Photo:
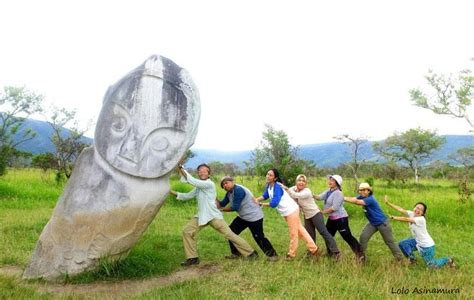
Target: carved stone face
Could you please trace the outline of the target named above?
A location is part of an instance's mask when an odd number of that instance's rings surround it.
[[[163,57],[157,56],[152,56],[142,65],[127,75],[109,89],[106,95],[95,133],[95,146],[100,155],[115,168],[130,175],[148,178],[155,178],[167,173],[177,164],[194,141],[197,131],[200,109],[197,91],[186,72],[171,61]]]

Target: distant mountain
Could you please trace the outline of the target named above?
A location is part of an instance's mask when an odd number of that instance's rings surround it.
[[[348,146],[342,143],[332,143],[305,145],[300,146],[300,156],[304,159],[314,161],[318,167],[335,167],[343,163],[349,162],[351,159],[351,154]],[[445,135],[446,141],[441,148],[434,152],[429,161],[434,161],[438,160],[445,161],[449,161],[448,156],[452,153],[456,152],[458,149],[467,147],[474,146],[474,135]],[[370,141],[366,144],[364,144],[360,150],[360,158],[369,161],[373,161],[384,160],[379,155],[374,152],[372,146],[376,142]]]
[[[350,161],[351,157],[348,146],[338,142],[326,143],[303,145],[299,145],[299,154],[301,158],[315,162],[318,167],[335,167],[343,163]],[[251,157],[251,151],[226,151],[203,149],[191,149],[196,155],[186,163],[188,167],[195,167],[203,162],[219,161],[223,163],[234,163],[242,169],[244,166],[243,161],[248,161]],[[20,150],[31,152],[35,154],[56,151],[49,138],[53,132],[51,126],[46,122],[32,119],[28,119],[24,124],[23,128],[31,128],[38,133],[37,137],[25,143],[21,144]],[[453,153],[458,149],[474,145],[474,135],[445,135],[446,143],[437,151],[433,155],[431,159],[433,161],[437,160],[448,161],[448,156]],[[375,161],[381,159],[372,149],[372,141],[364,145],[361,151],[361,158],[371,161]],[[84,141],[92,145],[93,139],[84,136]]]
[[[224,163],[234,163],[240,168],[244,168],[244,161],[248,161],[251,156],[251,151],[247,150],[248,151],[222,151],[218,150],[196,149],[191,149],[196,156],[192,158],[186,163],[186,166],[191,167],[197,167],[200,163],[207,162],[218,161]]]
[[[303,145],[299,145],[299,154],[302,159],[313,161],[319,167],[335,167],[351,160],[351,154],[348,146],[339,142],[326,143]],[[197,155],[187,162],[188,167],[195,167],[203,162],[219,161],[225,163],[234,163],[240,167],[244,166],[243,162],[250,159],[251,155],[251,151],[228,152],[224,151],[213,150],[191,149]],[[474,145],[474,135],[445,135],[446,143],[431,156],[431,161],[441,160],[445,162],[449,160],[448,156],[459,149]],[[368,161],[372,161],[383,160],[372,150],[373,141],[370,141],[361,148],[360,157]]]
[[[20,137],[24,129],[30,128],[36,132],[37,136],[34,138],[19,145],[19,150],[30,152],[34,154],[37,154],[49,152],[55,153],[55,148],[50,139],[53,133],[53,129],[47,122],[31,119],[27,119],[20,128],[19,132],[20,133],[16,135]],[[88,144],[92,144],[93,139],[88,137],[83,137],[83,142]],[[68,133],[69,129],[65,129],[64,134]]]

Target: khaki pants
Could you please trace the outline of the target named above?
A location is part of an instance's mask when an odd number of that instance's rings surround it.
[[[254,250],[246,241],[231,231],[228,225],[224,220],[220,219],[213,219],[209,222],[207,224],[199,226],[197,218],[193,218],[186,224],[183,230],[182,234],[185,253],[187,259],[192,258],[198,257],[197,248],[197,233],[203,228],[208,225],[209,225],[218,232],[222,235],[228,240],[232,242],[241,254],[246,257],[250,255]]]
[[[290,243],[289,247],[288,256],[295,258],[297,250],[299,241],[299,237],[301,237],[305,240],[307,249],[312,253],[316,252],[318,248],[313,240],[301,223],[299,216],[299,209],[289,215],[284,217],[289,227]]]

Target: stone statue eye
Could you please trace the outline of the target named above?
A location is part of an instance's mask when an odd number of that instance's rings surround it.
[[[176,155],[175,151],[178,151],[177,147],[182,144],[182,142],[185,136],[183,132],[170,127],[162,127],[156,129],[147,136],[144,149],[149,149],[156,154],[162,155],[164,153],[157,153],[160,152],[165,152],[166,155]]]
[[[162,151],[166,150],[169,146],[169,141],[166,137],[162,136],[157,136],[151,140],[151,141],[150,147],[155,151]]]
[[[113,114],[111,117],[111,125],[112,131],[116,132],[117,133],[122,133],[126,131],[131,124],[128,114],[125,109],[118,105],[113,106]]]
[[[127,125],[127,119],[122,116],[115,116],[111,126],[112,126],[112,129],[117,132],[122,132],[126,129]]]

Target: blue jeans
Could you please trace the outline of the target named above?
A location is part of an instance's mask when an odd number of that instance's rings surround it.
[[[419,250],[422,257],[428,266],[434,268],[439,268],[445,265],[449,262],[449,258],[445,257],[437,259],[434,258],[435,254],[435,246],[427,247],[417,247],[415,238],[408,238],[410,239],[403,240],[399,242],[399,246],[402,252],[405,256],[411,260],[415,260],[414,251]]]

